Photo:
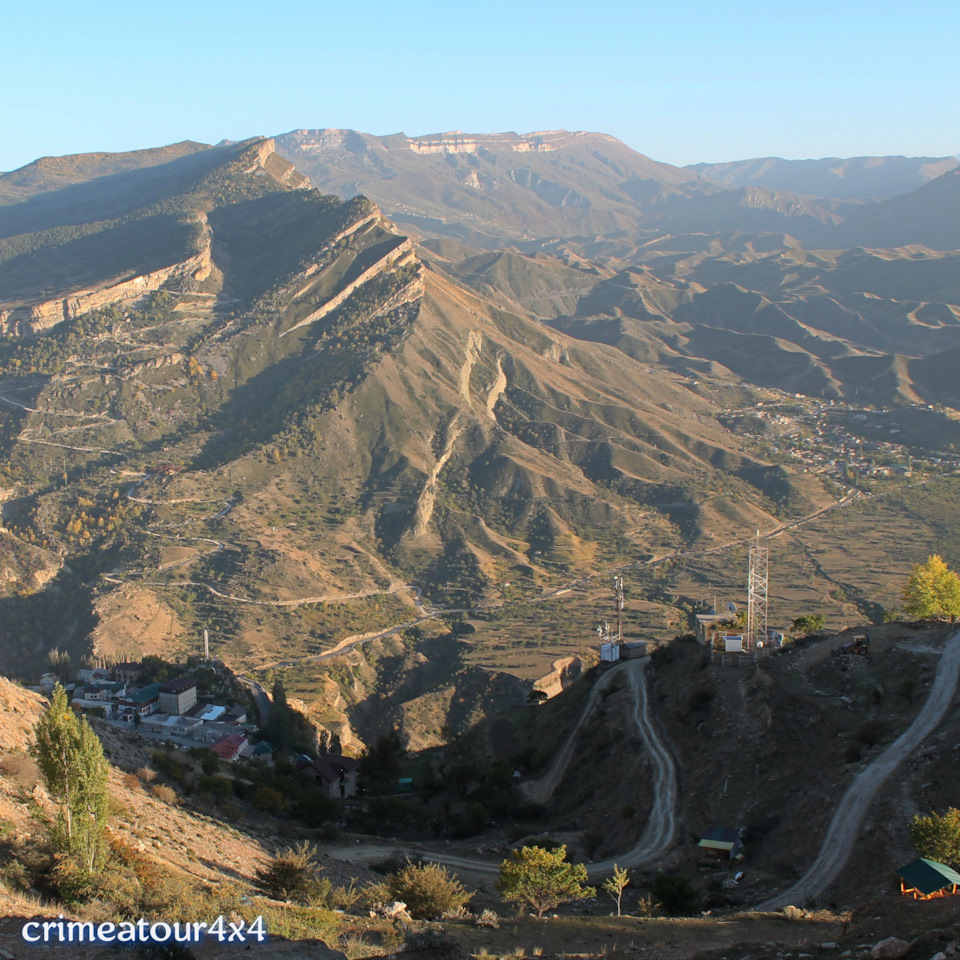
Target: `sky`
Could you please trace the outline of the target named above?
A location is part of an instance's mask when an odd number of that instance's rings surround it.
[[[303,128],[342,127],[379,135],[402,132],[412,136],[457,129],[473,133],[564,129],[608,132],[657,160],[680,164],[771,156],[794,158],[899,154],[941,156],[960,152],[960,75],[956,68],[960,25],[960,3],[932,0],[909,4],[872,0],[805,0],[801,3],[644,0],[477,0],[473,3],[292,0],[270,6],[261,0],[140,2],[50,0],[5,10],[0,31],[3,70],[0,91],[0,170],[11,170],[41,156],[136,149],[189,139],[212,143]]]

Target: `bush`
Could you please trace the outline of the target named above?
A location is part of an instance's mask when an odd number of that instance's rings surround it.
[[[403,869],[386,877],[385,883],[392,897],[405,903],[411,916],[417,919],[435,919],[460,910],[468,903],[472,895],[445,867],[434,863],[418,864],[408,861]]]
[[[700,908],[699,896],[688,879],[678,874],[657,873],[651,886],[651,895],[653,899],[668,916],[689,916],[695,914]]]
[[[152,789],[153,796],[160,801],[169,805],[176,804],[178,794],[170,786],[163,784],[157,784]]]
[[[883,737],[886,731],[885,725],[878,721],[867,721],[858,728],[856,734],[856,738],[859,743],[869,747],[875,746]]]
[[[914,816],[910,831],[911,841],[923,857],[954,867],[960,866],[960,810],[950,807],[942,816],[933,812],[928,816]]]
[[[257,870],[256,877],[261,886],[270,897],[281,900],[288,900],[305,905],[311,903],[319,891],[318,869],[314,861],[318,850],[304,840],[301,844],[282,849],[265,868]]]

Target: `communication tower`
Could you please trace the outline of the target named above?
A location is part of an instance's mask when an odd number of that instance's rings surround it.
[[[767,639],[768,564],[768,548],[760,546],[759,531],[758,529],[756,543],[749,552],[748,599],[747,624],[747,650],[752,653],[763,646]]]
[[[619,652],[622,659],[624,653],[623,626],[624,592],[624,582],[622,576],[616,575],[614,579],[614,583],[616,599],[617,625],[617,643],[619,647]]]

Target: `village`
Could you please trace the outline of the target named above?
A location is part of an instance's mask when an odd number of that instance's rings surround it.
[[[153,656],[141,663],[129,662],[78,670],[76,682],[64,685],[74,711],[95,716],[115,727],[156,742],[189,751],[208,750],[222,763],[230,764],[245,761],[272,766],[277,749],[262,736],[261,725],[241,702],[244,686],[220,660],[192,658],[177,677],[153,680],[152,676],[171,672],[172,667]],[[301,753],[293,757],[293,766],[331,798],[339,799],[356,796],[358,760],[329,753],[322,753],[316,758]],[[49,697],[60,680],[55,673],[44,673],[37,689]]]
[[[831,476],[841,483],[852,484],[871,479],[893,479],[960,471],[960,456],[951,440],[939,447],[943,426],[934,407],[920,404],[905,408],[876,408],[839,400],[825,400],[771,391],[772,399],[758,402],[747,411],[742,408],[730,408],[721,415],[722,421],[742,437],[759,446],[770,460],[797,463],[806,471]],[[917,421],[929,427],[926,435],[917,430]]]

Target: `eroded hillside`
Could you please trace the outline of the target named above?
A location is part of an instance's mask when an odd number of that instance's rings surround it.
[[[787,392],[887,403],[950,400],[949,359],[960,345],[949,253],[807,251],[783,233],[640,235],[552,238],[530,248],[491,252],[446,239],[414,243],[363,196],[346,201],[317,192],[265,139],[238,144],[38,165],[2,181],[19,190],[1,210],[0,279],[8,336],[0,346],[5,623],[0,659],[8,671],[37,675],[53,648],[112,656],[195,650],[206,628],[216,653],[240,671],[281,670],[314,717],[357,745],[395,726],[419,747],[470,725],[501,697],[522,699],[533,681],[556,688],[558,658],[589,658],[597,619],[608,615],[607,577],[626,566],[635,571],[631,631],[663,638],[686,627],[686,613],[715,582],[735,579],[727,552],[758,530],[769,536],[855,501],[847,471],[788,449],[811,429],[778,413],[768,428],[751,412],[763,404],[787,408]],[[569,177],[594,140],[575,136],[543,140],[403,142],[388,149],[441,164],[487,162],[500,155],[549,164]],[[611,177],[652,177],[677,199],[697,177],[641,158],[609,138],[602,143],[623,161]],[[935,453],[956,442],[957,423],[931,410],[916,435]],[[810,592],[833,591],[836,570],[811,558]],[[863,570],[845,581],[845,598],[865,595],[856,615],[870,615]],[[700,555],[714,567],[690,581],[683,563]],[[722,221],[729,196],[704,187]],[[364,151],[344,133],[329,149]]]

